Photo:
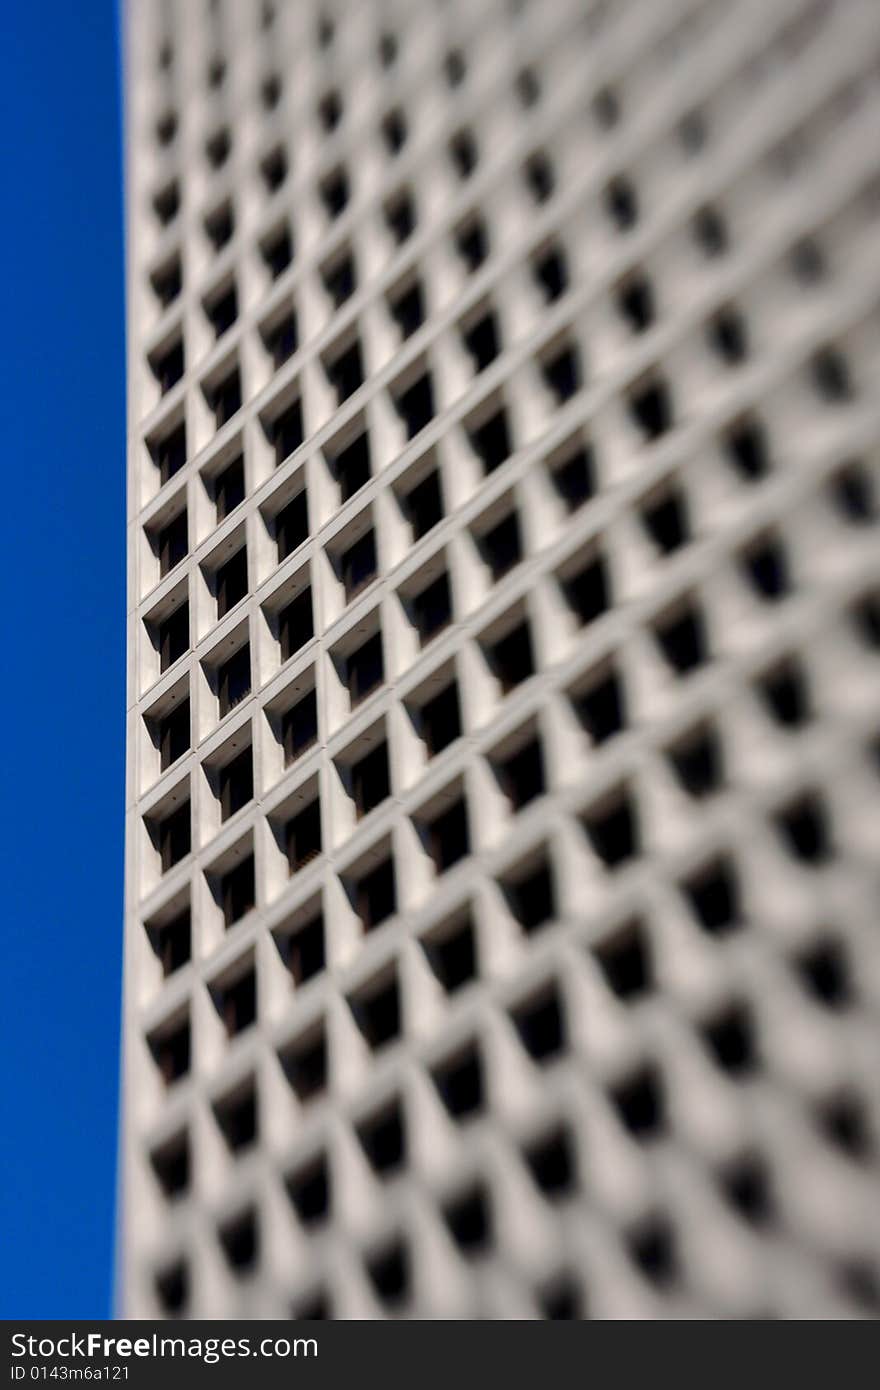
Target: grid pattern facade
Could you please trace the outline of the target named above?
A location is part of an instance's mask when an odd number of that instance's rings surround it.
[[[874,3],[699,0],[621,3],[132,3],[127,14],[129,337],[129,664],[122,1296],[126,1316],[473,1317],[875,1316],[880,1308],[877,871],[880,842],[880,554],[877,546],[880,172],[880,25]]]

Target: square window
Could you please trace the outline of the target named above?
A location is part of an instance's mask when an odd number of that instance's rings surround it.
[[[218,618],[222,618],[245,597],[248,591],[247,556],[246,546],[242,546],[232,557],[217,569],[215,579]]]
[[[513,1021],[523,1046],[535,1062],[544,1065],[556,1058],[565,1046],[565,1024],[563,1011],[556,986],[551,985],[526,1002],[514,1008],[512,1012]]]
[[[596,493],[594,462],[591,449],[583,448],[578,450],[559,465],[551,469],[551,480],[568,511],[573,512]]]
[[[499,639],[487,646],[487,655],[491,667],[501,684],[502,692],[506,694],[534,674],[535,668],[529,624],[525,619]]]
[[[299,701],[283,714],[281,724],[282,740],[284,752],[285,768],[317,741],[317,706],[316,693],[313,688]]]
[[[675,673],[682,677],[706,662],[708,651],[708,641],[702,613],[693,603],[687,603],[683,607],[664,617],[657,623],[654,630],[656,639],[663,655]]]
[[[225,292],[206,305],[206,312],[218,340],[235,322],[238,316],[238,303],[236,287],[233,283]]]
[[[414,539],[418,540],[425,535],[443,518],[444,510],[439,470],[435,469],[407,493],[404,499],[404,507],[412,526]]]
[[[355,340],[348,348],[325,363],[326,374],[330,383],[336,391],[338,403],[341,404],[358,390],[364,381],[364,370],[359,342]]]
[[[588,810],[583,817],[583,824],[594,852],[607,868],[613,870],[618,868],[637,855],[639,851],[639,832],[636,803],[629,789],[625,785],[616,789],[597,806]]]
[[[468,271],[473,275],[489,256],[489,239],[485,224],[478,216],[475,216],[455,232],[455,246]]]
[[[474,1258],[486,1253],[492,1242],[492,1219],[490,1202],[487,1191],[482,1184],[476,1183],[444,1205],[443,1216],[453,1240],[460,1251],[466,1258]]]
[[[305,488],[285,505],[275,518],[275,533],[278,555],[279,564],[296,550],[309,537],[309,526],[307,494]]]
[[[340,499],[342,503],[349,501],[370,479],[370,454],[368,433],[365,431],[333,458],[333,469],[340,486]]]
[[[279,639],[281,648],[282,661],[286,661],[303,647],[314,635],[311,585],[307,587],[281,610],[278,616]]]
[[[559,1200],[569,1195],[575,1187],[575,1165],[571,1135],[567,1128],[560,1126],[531,1143],[526,1149],[524,1157],[535,1184],[545,1197],[551,1200]]]
[[[287,177],[288,167],[288,161],[285,151],[280,146],[275,149],[261,162],[261,173],[266,185],[267,191],[271,194],[278,190]]]
[[[178,183],[174,180],[160,190],[153,199],[153,206],[157,217],[162,226],[167,226],[176,217],[180,207],[180,195]]]
[[[253,1210],[249,1210],[219,1230],[219,1240],[228,1264],[232,1270],[244,1274],[256,1267],[259,1257],[259,1230],[256,1214]]]
[[[163,395],[170,391],[184,375],[185,365],[183,340],[179,339],[175,343],[150,357],[150,365]]]
[[[513,510],[480,537],[480,549],[490,569],[493,581],[497,582],[522,559],[522,546],[520,528],[517,511]]]
[[[243,1089],[239,1088],[232,1095],[224,1097],[213,1106],[217,1123],[230,1150],[234,1153],[238,1153],[252,1145],[256,1141],[258,1124],[256,1087],[251,1080]]]
[[[647,443],[653,442],[671,429],[673,424],[672,398],[666,383],[658,378],[641,384],[631,394],[628,401],[629,412],[633,422]]]
[[[189,1270],[185,1261],[180,1260],[158,1272],[155,1278],[155,1292],[160,1309],[170,1317],[181,1316],[186,1308],[189,1296]]]
[[[322,848],[320,802],[316,799],[290,819],[285,826],[285,840],[289,871],[292,876],[320,855]]]
[[[167,769],[190,749],[191,744],[190,731],[190,702],[188,698],[183,700],[173,709],[157,721],[157,731],[161,768],[163,772]]]
[[[171,919],[151,930],[151,938],[154,949],[161,963],[163,975],[166,978],[189,962],[191,955],[191,915],[190,908],[186,907]]]
[[[554,191],[556,182],[555,172],[549,159],[542,153],[538,152],[527,161],[523,169],[523,176],[527,187],[536,203],[540,204],[548,200]]]
[[[401,109],[397,108],[386,114],[381,123],[382,133],[390,154],[395,155],[403,149],[407,139],[407,127],[404,115]]]
[[[190,1183],[190,1150],[187,1132],[183,1130],[150,1154],[151,1165],[165,1196],[172,1198],[187,1191]]]
[[[253,760],[252,749],[248,747],[220,769],[219,784],[221,811],[221,820],[225,822],[253,798]]]
[[[157,442],[154,447],[154,458],[160,473],[160,484],[165,484],[185,466],[187,452],[185,423],[181,423]]]
[[[224,924],[227,929],[246,915],[255,905],[255,872],[254,857],[251,853],[239,863],[221,876],[219,885]]]
[[[235,228],[233,211],[231,205],[225,204],[206,217],[204,225],[206,234],[216,252],[220,251],[233,237]]]
[[[357,1026],[372,1050],[376,1050],[397,1038],[401,1032],[401,1000],[396,974],[364,987],[349,1001]]]
[[[626,723],[626,711],[624,687],[618,673],[612,668],[591,683],[587,689],[572,698],[576,714],[585,731],[597,746],[623,731]]]
[[[421,377],[399,394],[393,396],[394,405],[406,427],[408,440],[414,438],[434,418],[434,400],[432,380],[429,372],[425,372]]]
[[[606,563],[603,557],[600,553],[578,572],[566,578],[563,582],[563,592],[568,603],[580,624],[586,626],[608,611],[611,603],[609,578]]]
[[[327,215],[332,219],[337,218],[343,212],[349,201],[350,195],[349,181],[346,172],[341,168],[335,171],[323,181],[319,188],[319,194]]]
[[[157,1031],[148,1039],[150,1048],[165,1085],[169,1086],[189,1072],[191,1059],[191,1035],[189,1015],[180,1021]]]
[[[495,764],[496,775],[514,810],[518,811],[545,791],[545,777],[543,756],[540,741],[535,736],[515,752]]]
[[[490,311],[468,329],[461,332],[464,345],[472,360],[475,373],[478,374],[487,368],[499,354],[500,343],[496,316]]]
[[[542,363],[541,370],[544,381],[559,405],[563,404],[574,396],[582,384],[582,372],[580,356],[573,346],[564,346],[553,355]]]
[[[524,873],[504,882],[503,889],[512,914],[528,934],[548,924],[556,915],[556,906],[553,876],[549,859],[545,856]]]
[[[422,942],[431,968],[447,992],[451,994],[477,976],[477,948],[475,931],[469,911],[464,919],[456,921],[450,928],[442,928]]]
[[[464,797],[460,796],[453,804],[445,809],[425,826],[425,834],[430,854],[438,873],[445,872],[470,853],[470,838],[467,806]]]
[[[244,464],[243,456],[239,456],[224,468],[216,477],[214,483],[214,498],[218,523],[231,513],[244,499],[246,494]]]
[[[390,777],[387,745],[384,741],[378,744],[351,766],[351,783],[358,819],[366,815],[390,795]]]
[[[551,247],[535,259],[532,264],[533,275],[547,302],[552,303],[562,295],[568,287],[569,277],[567,262],[561,248]]]
[[[388,303],[390,313],[400,331],[403,341],[415,333],[425,320],[425,308],[423,291],[420,283],[416,281],[394,297],[389,296]]]
[[[640,519],[646,531],[660,552],[664,554],[671,554],[689,541],[691,536],[686,497],[680,489],[675,488],[666,492],[643,507],[640,512]]]
[[[454,1120],[463,1121],[479,1112],[485,1105],[485,1090],[482,1060],[476,1043],[471,1043],[432,1069],[432,1078],[443,1103]]]
[[[484,473],[488,475],[503,464],[512,452],[506,412],[503,407],[482,424],[469,432],[470,445],[482,463]]]
[[[214,169],[219,169],[227,160],[231,151],[231,138],[228,130],[222,129],[214,134],[206,143],[205,150],[208,161]]]
[[[177,255],[173,260],[167,263],[155,271],[151,277],[151,284],[162,309],[166,308],[180,295],[182,287],[182,272],[180,259]]]
[[[191,845],[191,811],[189,798],[184,803],[160,819],[156,825],[156,832],[162,872],[167,872],[190,853]]]
[[[296,986],[304,985],[308,980],[321,973],[326,968],[326,941],[323,915],[319,915],[287,936],[284,943],[284,958]]]
[[[470,130],[461,130],[453,136],[448,145],[449,153],[452,163],[461,179],[467,179],[475,168],[478,161],[478,153],[475,138]]]
[[[216,425],[218,430],[231,419],[241,407],[242,399],[240,374],[237,367],[219,383],[210,389],[209,403],[214,412]]]
[[[322,1022],[316,1029],[312,1029],[283,1049],[278,1056],[289,1084],[301,1102],[307,1102],[326,1091],[328,1082],[328,1054],[325,1026]]]
[[[250,645],[245,643],[217,668],[217,684],[220,713],[221,718],[235,708],[240,701],[250,694],[251,686],[250,663]]]
[[[386,203],[384,209],[384,217],[389,230],[398,244],[405,242],[415,229],[416,222],[415,209],[411,194],[406,190],[402,190]]]
[[[161,671],[165,673],[189,648],[189,604],[185,602],[180,605],[165,619],[159,623],[156,632],[160,656]]]
[[[326,1219],[330,1213],[331,1189],[329,1163],[324,1153],[308,1162],[286,1178],[285,1184],[288,1195],[302,1225],[310,1228]]]
[[[263,334],[263,340],[270,355],[275,369],[280,368],[298,349],[298,326],[295,314],[291,312],[284,316]]]
[[[335,260],[332,265],[322,271],[322,279],[325,289],[333,304],[334,308],[340,308],[354,293],[357,287],[357,279],[354,259],[350,253],[339,259]]]
[[[416,595],[411,601],[415,624],[420,638],[420,642],[423,647],[452,621],[452,610],[451,595],[448,574],[443,572]]]
[[[279,277],[291,263],[293,255],[292,241],[289,228],[285,226],[267,241],[263,243],[262,250],[263,258],[270,273],[274,279]]]
[[[356,910],[365,932],[373,930],[397,911],[396,888],[393,860],[389,857],[354,882],[354,894]]]
[[[341,555],[340,567],[347,602],[352,600],[377,574],[377,557],[374,531],[370,529],[350,545]]]
[[[628,1002],[645,995],[651,986],[652,966],[649,941],[643,925],[635,919],[614,930],[609,937],[594,947],[594,954],[609,987],[618,998]]]
[[[399,1100],[396,1099],[368,1117],[357,1126],[357,1135],[372,1168],[382,1178],[388,1177],[401,1168],[406,1158],[406,1135],[403,1108]]]
[[[421,731],[430,756],[436,756],[462,735],[462,730],[457,684],[453,680],[437,694],[423,704],[418,712]]]
[[[185,508],[158,532],[156,539],[159,557],[160,576],[164,577],[184,559],[188,552],[188,536],[187,513]]]
[[[734,864],[729,858],[718,856],[707,862],[694,872],[679,886],[697,920],[703,928],[712,935],[721,934],[734,929],[740,917],[739,884]]]
[[[348,656],[346,663],[346,680],[351,702],[352,709],[381,684],[384,678],[384,664],[381,632],[377,631]]]

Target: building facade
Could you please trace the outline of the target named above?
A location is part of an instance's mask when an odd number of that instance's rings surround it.
[[[880,15],[871,0],[662,0],[449,0],[129,1],[125,37],[128,265],[129,686],[120,1307],[125,1316],[600,1318],[875,1316],[880,1310],[878,852],[880,848],[880,398]]]

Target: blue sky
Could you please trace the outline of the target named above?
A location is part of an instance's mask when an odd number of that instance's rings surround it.
[[[124,783],[124,377],[122,218],[117,16],[113,0],[6,5],[0,54],[2,201],[0,263],[2,501],[0,519],[5,580],[2,770],[2,1007],[0,1011],[0,1065],[4,1091],[0,1143],[0,1317],[107,1317],[111,1302],[116,1153]]]

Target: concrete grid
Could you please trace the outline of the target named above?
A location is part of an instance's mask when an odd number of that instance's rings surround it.
[[[873,3],[553,3],[131,4],[126,46],[129,351],[129,673],[121,1308],[126,1316],[495,1317],[874,1316],[880,1307],[877,876],[880,581],[877,524],[880,172],[880,26]],[[432,747],[432,701],[454,688],[459,721]],[[286,734],[289,712],[314,695],[316,736]]]

